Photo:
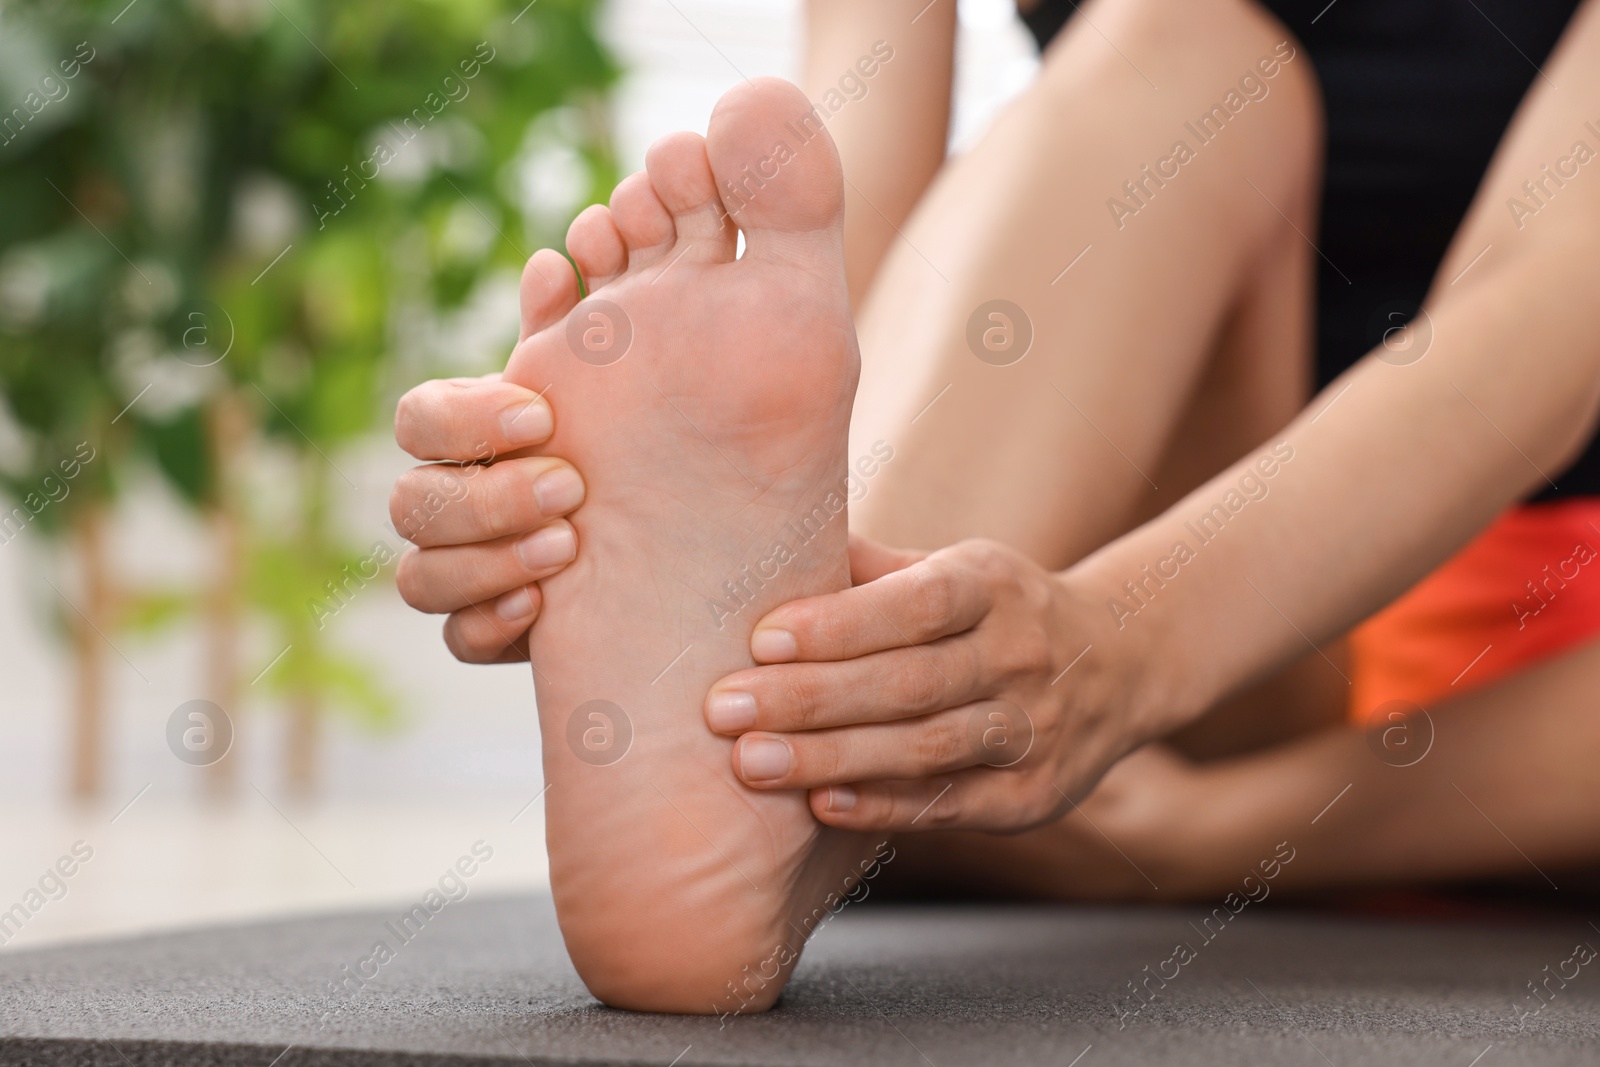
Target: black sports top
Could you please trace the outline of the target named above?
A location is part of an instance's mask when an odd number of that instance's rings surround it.
[[[1318,383],[1325,385],[1380,343],[1384,332],[1417,309],[1516,109],[1579,4],[1573,0],[1261,0],[1300,39],[1320,79],[1326,114],[1327,146],[1319,242],[1317,312]],[[1537,500],[1600,494],[1600,441],[1594,441],[1565,473],[1549,472],[1560,488],[1539,493]],[[1045,0],[1023,19],[1043,48],[1075,10],[1071,0]]]

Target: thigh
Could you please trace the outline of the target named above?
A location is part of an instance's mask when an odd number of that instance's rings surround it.
[[[1064,566],[1128,528],[1156,496],[1228,460],[1286,419],[1304,392],[1303,369],[1308,361],[1309,272],[1297,266],[1281,274],[1284,299],[1249,316],[1247,294],[1271,262],[1309,257],[1320,155],[1320,111],[1307,58],[1274,21],[1243,0],[1104,0],[1086,5],[1049,51],[1036,85],[1010,106],[976,148],[947,165],[891,250],[859,317],[864,370],[852,435],[852,456],[870,457],[852,519],[861,531],[897,544],[933,549],[968,536],[997,537],[1050,566]],[[1226,442],[1208,440],[1209,458],[1180,452],[1180,470],[1167,460],[1183,425],[1230,427]],[[1222,397],[1257,411],[1248,425],[1218,416]],[[1257,372],[1270,359],[1286,371],[1270,386]]]

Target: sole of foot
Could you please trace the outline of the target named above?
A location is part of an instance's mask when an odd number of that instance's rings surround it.
[[[846,435],[859,362],[843,271],[841,171],[834,145],[802,93],[787,83],[765,78],[735,88],[718,103],[706,137],[678,133],[653,145],[644,171],[620,183],[608,207],[591,207],[574,222],[567,244],[589,291],[581,301],[571,268],[553,251],[534,256],[523,279],[524,333],[505,378],[548,394],[558,426],[546,448],[582,470],[589,493],[572,520],[580,545],[576,563],[544,584],[544,609],[530,641],[543,739],[547,841],[553,894],[567,947],[588,989],[609,1005],[639,1010],[731,1014],[764,1010],[777,999],[807,939],[886,850],[879,840],[825,828],[811,816],[804,793],[751,790],[732,772],[732,743],[706,727],[702,705],[714,680],[750,665],[749,635],[761,615],[787,600],[846,588]]]

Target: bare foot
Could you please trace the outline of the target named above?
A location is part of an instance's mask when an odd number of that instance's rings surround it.
[[[643,172],[620,183],[608,208],[591,208],[575,222],[568,243],[592,294],[563,317],[576,295],[569,270],[549,252],[534,258],[524,283],[525,325],[538,331],[514,355],[506,379],[550,394],[558,424],[547,450],[570,459],[588,482],[587,500],[572,518],[580,546],[576,563],[545,583],[545,608],[531,639],[547,778],[547,835],[554,897],[568,950],[590,991],[611,1005],[641,1010],[724,1013],[763,1010],[777,998],[809,934],[874,856],[876,841],[824,828],[810,814],[803,792],[751,791],[732,774],[731,742],[708,731],[701,706],[714,680],[753,664],[748,645],[754,621],[782,601],[847,588],[845,491],[847,427],[859,367],[842,260],[842,179],[836,151],[797,88],[768,78],[731,90],[713,112],[708,137],[678,133],[654,144]],[[747,252],[735,261],[735,226],[745,234]]]

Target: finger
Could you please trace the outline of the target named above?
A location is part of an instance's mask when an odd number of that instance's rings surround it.
[[[760,619],[750,641],[752,653],[757,662],[838,661],[888,649],[920,644],[969,629],[981,619],[991,604],[986,584],[972,575],[954,554],[939,553],[863,585],[837,593],[789,602]]]
[[[768,665],[742,670],[717,681],[705,700],[705,718],[712,732],[732,736],[754,729],[785,733],[904,719],[969,703],[983,696],[987,677],[978,642],[966,634],[923,645],[894,649],[840,662]]]
[[[914,780],[975,766],[986,761],[986,753],[973,739],[973,708],[957,708],[896,722],[792,734],[749,732],[740,737],[733,749],[733,769],[743,782],[757,788],[806,788],[885,779]]]
[[[396,574],[397,587],[408,605],[426,613],[448,613],[501,596],[559,572],[576,557],[575,532],[566,520],[556,520],[530,533],[482,543],[407,549],[400,557]]]
[[[510,592],[490,602],[473,605],[451,614],[446,620],[443,630],[445,645],[459,661],[475,664],[486,664],[520,662],[528,659],[527,640],[528,632],[542,607],[542,595],[538,585],[529,585]]]
[[[537,393],[509,383],[471,378],[457,378],[426,381],[403,395],[396,408],[395,437],[402,448],[417,459],[485,463],[507,453],[546,441],[554,430],[553,414],[547,401]]]
[[[390,517],[397,534],[420,546],[462,545],[530,532],[578,508],[586,491],[582,480],[570,463],[551,457],[526,457],[505,460],[489,466],[426,465],[405,472],[397,481],[390,498]]]
[[[907,831],[954,829],[1014,832],[1036,827],[1060,817],[1070,804],[1046,783],[1041,789],[1023,772],[977,767],[919,780],[860,782],[844,786],[829,786],[811,790],[807,797],[814,816],[826,825],[849,830]]]
[[[891,548],[865,536],[851,532],[849,536],[848,551],[852,585],[863,585],[926,558],[927,552]]]

